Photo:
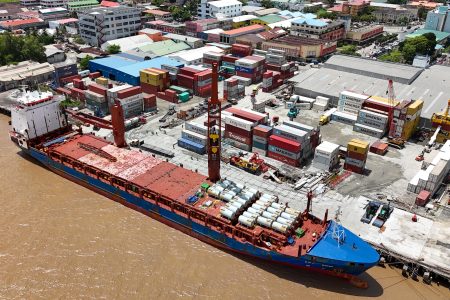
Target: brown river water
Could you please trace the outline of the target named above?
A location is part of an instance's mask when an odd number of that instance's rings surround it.
[[[366,290],[355,288],[346,281],[313,273],[270,264],[221,251],[54,174],[21,154],[8,138],[8,118],[0,115],[0,262],[0,299],[76,299],[89,298],[120,299],[174,299],[179,298],[226,299],[348,299],[357,297],[391,299],[450,299],[449,289],[435,284],[431,286],[402,277],[400,269],[375,267],[361,277],[369,282],[370,287]]]

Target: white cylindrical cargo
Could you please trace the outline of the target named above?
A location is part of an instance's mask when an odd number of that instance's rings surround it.
[[[235,211],[234,213],[233,211],[226,208],[221,208],[220,212],[222,216],[226,218],[231,220],[232,219],[233,219],[235,215]]]
[[[258,217],[258,214],[255,214],[248,211],[243,211],[245,212],[241,215],[243,215],[249,218],[254,218]]]
[[[233,200],[234,201],[229,202],[229,205],[236,207],[239,209],[244,206],[243,205],[243,204]]]
[[[249,218],[243,215],[241,215],[240,217],[239,215],[238,222],[248,227],[254,227],[255,219],[256,218]]]
[[[235,183],[235,186],[241,190],[245,188],[245,185],[240,183]]]
[[[260,205],[255,203],[255,204],[252,205],[251,207],[252,207],[259,210],[263,210],[266,208]]]
[[[285,204],[273,203],[272,202],[271,207],[275,207],[274,208],[283,210],[287,207],[286,206]]]
[[[220,195],[220,198],[225,202],[229,202],[233,199],[234,195],[231,193],[224,193]]]
[[[280,217],[290,220],[295,220],[296,218],[295,216],[285,212],[282,212],[280,216]]]
[[[235,192],[234,193],[238,194],[243,190],[235,186],[231,188],[231,191]]]
[[[251,196],[253,195],[249,194],[245,193],[246,192],[242,192],[239,194],[239,198],[240,197],[243,199],[247,200],[251,200]]]
[[[278,217],[281,214],[282,210],[274,208],[275,207],[269,207],[265,210],[271,213],[276,214]]]
[[[269,207],[270,205],[270,203],[259,200],[258,199],[255,203],[264,207]]]
[[[257,222],[259,225],[264,226],[270,228],[273,222],[273,220],[271,219],[260,216],[258,217],[257,218]]]
[[[240,203],[244,205],[247,204],[248,201],[245,200],[239,197],[235,197],[234,200],[235,201]]]
[[[298,216],[300,213],[300,211],[294,209],[287,207],[289,208],[287,208],[284,210],[285,212],[295,216]]]
[[[215,198],[219,198],[220,194],[220,190],[216,189],[218,188],[210,187],[212,188],[209,188],[207,192],[208,192],[208,194]]]
[[[266,211],[265,210],[262,214],[263,217],[268,218],[274,220],[276,220],[277,216],[277,215],[271,213]]]
[[[289,228],[285,225],[275,221],[275,222],[272,223],[272,228],[277,231],[282,233],[286,233],[288,229]]]
[[[257,194],[258,192],[258,190],[253,188],[247,188],[246,190],[251,193],[253,194]]]
[[[249,207],[247,210],[248,212],[259,215],[264,211],[262,210],[256,209],[252,207]]]
[[[270,206],[273,202],[274,204],[274,200],[270,198],[261,198],[257,201],[261,201],[268,204]]]
[[[268,199],[272,201],[270,202],[277,202],[276,199],[277,201],[277,197],[269,194],[264,194],[262,195],[261,195],[260,199]]]
[[[228,206],[227,204],[226,209],[230,210],[235,213],[239,210],[239,208],[235,206],[229,205]]]
[[[279,217],[275,220],[278,222],[287,226],[291,225],[293,221],[291,220],[286,219],[281,217]]]

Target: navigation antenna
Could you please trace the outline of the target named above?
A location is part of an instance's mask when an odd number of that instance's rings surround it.
[[[339,216],[343,213],[341,213],[341,208],[339,205],[336,211],[335,218],[335,219],[333,223],[332,234],[333,239],[337,240],[338,244],[338,248],[344,242],[345,238],[345,232],[341,224],[340,225],[340,220]]]

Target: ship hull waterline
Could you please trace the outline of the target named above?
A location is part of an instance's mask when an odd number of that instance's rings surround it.
[[[324,269],[323,265],[317,266],[313,266],[304,260],[297,258],[288,258],[275,252],[259,250],[260,253],[252,253],[248,251],[241,250],[226,243],[227,237],[223,236],[223,241],[220,241],[221,234],[195,222],[191,222],[191,226],[187,226],[169,218],[168,214],[176,215],[179,218],[186,219],[170,211],[156,205],[150,203],[140,198],[117,189],[98,180],[90,178],[86,175],[52,160],[47,157],[46,154],[34,149],[26,149],[19,146],[22,151],[29,156],[35,159],[41,164],[56,174],[93,191],[121,204],[134,210],[144,214],[166,225],[182,232],[217,248],[254,258],[260,259],[269,262],[275,263],[297,269],[312,271],[330,276],[342,278],[348,280],[357,287],[362,288],[367,288],[368,284],[356,276],[364,272],[359,272],[359,274],[351,274],[344,271],[338,272]],[[214,233],[219,237],[216,239],[201,233],[192,227],[200,227]],[[339,266],[327,264],[327,266],[334,269],[340,268]],[[233,240],[234,243],[244,244],[237,241]],[[83,180],[84,175],[89,180]],[[108,191],[108,189],[113,189],[116,191]],[[129,195],[123,198],[123,194]],[[245,244],[242,248],[248,248]],[[139,201],[141,205],[134,202]],[[135,201],[129,201],[134,198]],[[96,185],[93,181],[97,181]]]

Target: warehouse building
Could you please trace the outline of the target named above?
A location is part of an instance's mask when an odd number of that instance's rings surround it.
[[[139,35],[128,37],[118,39],[110,40],[102,44],[100,48],[104,51],[106,51],[110,45],[116,45],[120,47],[120,51],[124,52],[135,48],[153,43],[153,40],[148,36],[144,34],[139,34]]]
[[[171,33],[169,33],[164,36],[166,39],[170,39],[176,42],[183,42],[187,44],[192,48],[198,48],[203,46],[203,42],[202,39],[194,37],[183,35]]]
[[[4,91],[12,89],[17,88],[22,85],[33,85],[44,82],[52,80],[53,77],[54,67],[48,63],[41,63],[30,61],[24,61],[14,65],[9,65],[0,67],[0,91]]]
[[[330,105],[337,106],[339,95],[344,90],[350,91],[361,94],[372,95],[386,97],[388,82],[388,78],[395,78],[394,83],[394,89],[397,100],[424,100],[424,106],[422,112],[422,125],[426,126],[430,126],[430,119],[433,113],[444,110],[447,105],[448,95],[450,95],[450,87],[447,76],[450,71],[450,67],[439,65],[434,65],[424,70],[410,66],[391,63],[368,60],[361,58],[357,58],[357,60],[347,61],[348,67],[337,69],[332,65],[325,64],[323,68],[312,68],[290,79],[290,81],[296,83],[295,90],[296,94],[312,98],[319,96],[330,98]]]
[[[224,51],[221,49],[217,47],[213,46],[206,46],[201,48],[182,51],[168,55],[169,58],[173,59],[182,63],[187,66],[188,65],[194,65],[201,64],[203,61],[203,57],[204,53],[209,52],[223,53]]]
[[[168,55],[177,52],[190,49],[189,45],[183,42],[175,42],[172,40],[165,40],[158,42],[138,47],[138,49],[137,50],[143,53],[148,57],[152,59],[153,58]]]
[[[141,27],[140,10],[132,7],[118,6],[120,7],[100,7],[78,12],[80,35],[90,45],[98,47],[107,41],[120,38],[131,36],[137,33]]]
[[[220,35],[220,42],[222,43],[231,44],[235,43],[236,38],[243,35],[247,34],[258,33],[265,31],[265,27],[261,25],[249,25],[251,26],[247,26],[240,28],[234,29],[222,32]]]
[[[162,66],[175,67],[184,67],[182,62],[166,57],[159,57],[151,60],[139,61],[118,56],[111,56],[111,57],[96,59],[89,61],[89,70],[92,72],[100,72],[103,77],[116,81],[130,84],[135,86],[140,85],[140,76],[139,71],[148,68],[165,68]]]

